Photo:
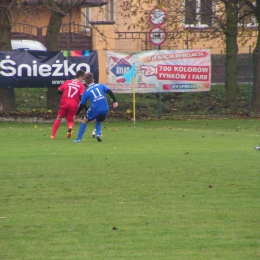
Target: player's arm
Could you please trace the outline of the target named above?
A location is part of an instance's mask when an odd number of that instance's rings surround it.
[[[78,109],[75,115],[77,117],[83,109],[84,108],[86,108],[86,105],[88,98],[87,92],[85,91],[82,96],[81,99]]]
[[[112,98],[113,102],[113,108],[116,108],[118,105],[116,98],[113,92],[109,89],[107,89],[106,93]]]
[[[66,81],[61,85],[60,85],[58,89],[57,94],[62,95],[63,93],[64,88],[67,86],[67,81]]]
[[[87,106],[85,104],[81,104],[81,102],[76,113],[76,118],[78,116],[83,109],[84,108]]]
[[[88,108],[86,104],[85,103],[84,107],[87,112]],[[80,102],[82,98],[82,95],[79,96]]]
[[[113,92],[109,89],[107,89],[106,93],[111,97],[114,103],[118,101],[116,99]]]

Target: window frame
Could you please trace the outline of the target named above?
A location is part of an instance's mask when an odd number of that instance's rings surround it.
[[[211,28],[213,25],[213,23],[214,1],[212,0],[184,0],[184,10],[185,8],[184,17],[184,25],[186,29],[188,27],[193,28]],[[204,14],[200,11],[204,9],[201,7],[206,5],[202,5],[202,1],[205,1],[210,2],[211,6],[211,13],[207,14],[206,13],[206,8]],[[210,18],[208,23],[204,23],[203,20],[205,21],[208,16]],[[188,17],[190,15],[193,17]]]

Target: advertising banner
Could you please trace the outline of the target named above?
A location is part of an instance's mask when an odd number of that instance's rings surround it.
[[[98,72],[98,56],[96,51],[78,51],[47,52],[43,51],[0,51],[0,88],[48,88],[60,86],[65,80],[74,78],[77,70],[81,69],[87,72],[92,72],[97,82],[99,77]]]
[[[209,91],[211,84],[211,58],[210,51],[206,49],[190,49],[188,50],[162,50],[146,51],[135,53],[111,52],[107,52],[106,62],[107,84],[115,93],[132,93],[134,88],[136,93],[169,92],[190,92]]]

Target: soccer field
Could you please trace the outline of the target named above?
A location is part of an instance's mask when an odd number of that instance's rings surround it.
[[[77,137],[78,123],[76,124],[71,139],[66,138],[67,129],[66,124],[61,124],[55,140],[50,140],[52,124],[6,123],[0,122],[1,135],[0,142],[0,259],[7,260],[66,260],[88,259],[93,260],[163,260],[237,260],[258,259],[260,255],[260,223],[259,219],[260,185],[260,151],[255,150],[254,146],[260,144],[260,121],[256,119],[239,119],[201,120],[170,120],[136,121],[135,128],[132,121],[109,121],[103,124],[103,142],[98,142],[92,136],[93,124],[89,124],[82,143],[71,142]]]

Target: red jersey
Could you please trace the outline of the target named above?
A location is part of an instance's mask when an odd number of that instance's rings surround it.
[[[85,86],[79,81],[75,79],[71,80],[68,80],[63,83],[58,89],[63,92],[63,93],[60,100],[60,106],[72,105],[73,106],[78,106],[78,105],[80,101],[80,97],[83,93],[85,90]]]

